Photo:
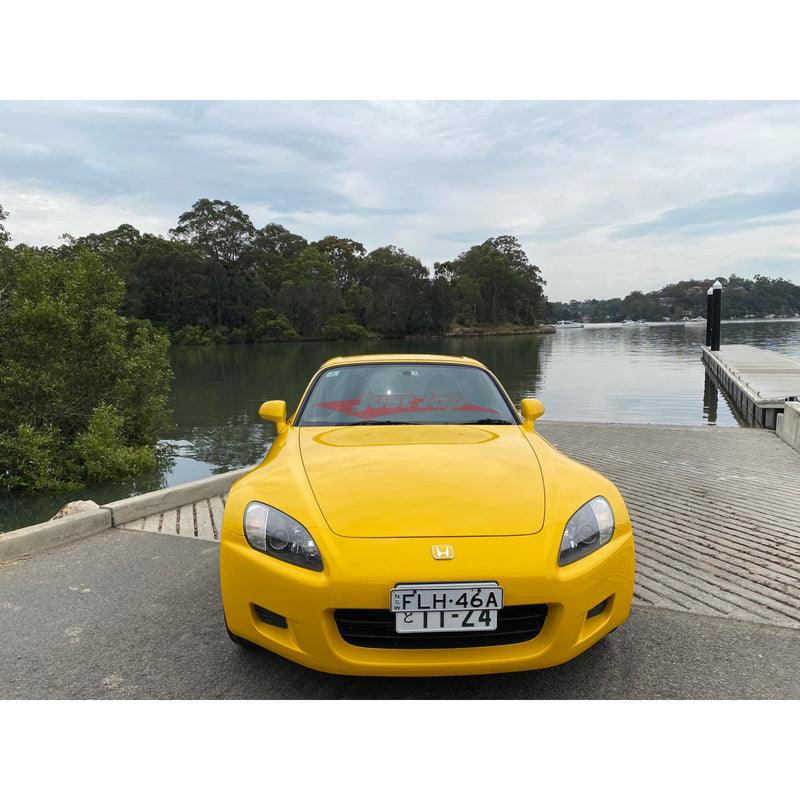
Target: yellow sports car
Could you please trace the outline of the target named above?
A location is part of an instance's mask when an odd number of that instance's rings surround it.
[[[621,624],[629,616],[634,582],[634,545],[629,515],[619,492],[608,479],[561,454],[534,431],[534,422],[545,411],[538,399],[523,399],[520,416],[496,378],[478,361],[460,357],[381,354],[328,360],[313,377],[295,414],[287,420],[285,401],[264,402],[259,415],[277,424],[277,435],[263,463],[235,483],[228,495],[221,538],[221,587],[228,634],[239,644],[253,643],[313,669],[339,674],[410,676],[475,674],[518,671],[551,666],[570,660]]]

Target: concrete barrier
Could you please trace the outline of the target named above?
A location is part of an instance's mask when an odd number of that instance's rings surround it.
[[[85,511],[6,533],[0,534],[0,562],[13,560],[22,556],[47,550],[127,523],[140,518],[218,495],[226,493],[234,482],[253,468],[249,467],[242,469],[120,500],[100,506],[97,510]]]
[[[776,424],[776,433],[782,440],[799,452],[800,452],[800,402],[790,401],[785,404],[784,412],[777,417]]]
[[[46,550],[98,533],[111,527],[111,511],[102,507],[95,510],[85,511],[72,515],[5,533],[0,535],[0,562],[12,560],[25,555]]]
[[[112,527],[118,527],[137,519],[189,504],[227,492],[235,481],[253,468],[246,468],[175,486],[105,504],[101,507],[110,511],[112,516]]]

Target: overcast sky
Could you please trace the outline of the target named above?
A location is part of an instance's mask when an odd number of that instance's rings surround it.
[[[26,97],[77,96],[68,90],[71,65],[100,76],[118,41],[88,54],[54,28],[45,49],[59,43],[69,54],[26,92],[11,91],[0,104],[0,204],[9,215],[4,224],[14,244],[57,245],[61,234],[101,233],[128,222],[143,232],[164,235],[200,197],[233,202],[259,227],[276,222],[311,241],[330,234],[358,240],[369,250],[392,244],[419,258],[429,268],[497,235],[515,235],[546,280],[550,300],[608,298],[691,278],[766,275],[800,282],[800,102],[776,100],[469,100],[474,93],[492,96],[478,81],[464,87],[418,76],[405,94],[393,83],[348,85],[337,97],[409,97],[404,100],[177,101],[136,99],[155,95],[154,84],[180,98],[181,81],[158,78],[128,100],[30,100]],[[314,81],[252,91],[264,75],[249,71],[244,96],[327,97],[332,89],[321,78],[350,62],[324,61],[313,68]],[[186,87],[185,97],[214,96],[221,85],[239,86],[216,62]],[[678,60],[673,39],[667,46],[670,70],[684,61],[695,69],[689,78],[706,90],[690,48]],[[769,52],[779,52],[792,28],[771,17]],[[91,88],[86,97],[132,96],[126,83]],[[415,100],[432,92],[465,98],[457,101]],[[581,72],[581,79],[614,61],[599,59]],[[514,26],[508,24],[503,45],[515,51]],[[743,62],[738,42],[732,39],[733,65]],[[424,58],[434,43],[429,41],[408,63]],[[748,15],[739,31],[754,29],[759,23]],[[570,83],[563,96],[576,96],[581,83]],[[531,95],[552,97],[552,87],[545,93],[531,83]],[[638,65],[625,60],[624,75],[636,74]],[[360,52],[359,75],[371,72]],[[530,60],[542,47],[532,47],[520,56]],[[459,51],[463,72],[473,62]],[[275,50],[265,47],[254,55],[264,59]],[[510,84],[512,97],[523,91],[518,82]],[[236,41],[226,53],[247,50]],[[358,41],[377,45],[361,30]],[[713,18],[714,30],[724,29],[724,20]],[[619,52],[602,39],[603,52]],[[125,17],[126,26],[135,28],[138,19]],[[337,38],[337,51],[352,52]]]

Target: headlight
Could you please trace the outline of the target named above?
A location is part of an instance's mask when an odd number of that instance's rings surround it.
[[[252,502],[247,505],[244,515],[244,534],[251,547],[286,562],[315,571],[323,571],[322,559],[316,544],[307,529],[291,517],[277,509],[259,502]]]
[[[606,499],[598,496],[589,501],[573,514],[565,527],[561,542],[558,565],[563,566],[574,562],[595,551],[610,541],[613,535],[615,524],[613,512],[610,505]]]

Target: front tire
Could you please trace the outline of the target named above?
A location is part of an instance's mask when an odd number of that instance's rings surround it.
[[[227,625],[226,621],[226,630],[229,637],[231,641],[235,644],[240,647],[247,648],[252,648],[256,646],[253,643],[233,633]]]

